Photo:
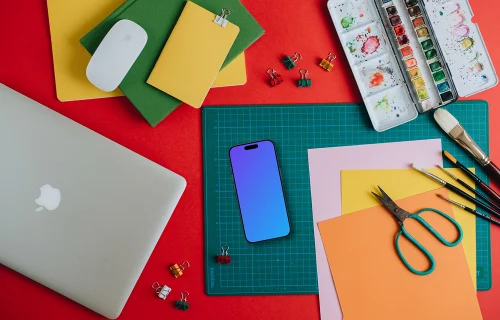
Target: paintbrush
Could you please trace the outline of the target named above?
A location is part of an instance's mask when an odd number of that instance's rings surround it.
[[[442,108],[435,111],[434,118],[440,127],[453,139],[466,150],[471,153],[474,157],[486,171],[493,180],[500,184],[500,170],[474,141],[461,125],[456,118],[452,116],[449,112]]]
[[[486,211],[500,218],[500,213],[491,208],[486,204],[471,196],[462,190],[455,186],[436,176],[430,173],[423,169],[415,167],[415,165],[412,165],[413,168],[418,171],[440,184],[444,187],[458,195],[468,200],[473,203],[482,208]]]
[[[449,152],[445,151],[443,151],[443,155],[460,169],[476,183],[480,189],[481,189],[494,201],[499,204],[500,204],[500,195],[499,195],[492,189],[486,184],[476,175],[471,171],[464,165],[454,158]]]
[[[492,207],[498,212],[500,212],[500,207],[498,206],[494,203],[486,196],[480,193],[471,186],[467,184],[467,183],[460,179],[455,176],[450,172],[438,165],[436,166],[439,168],[456,181],[464,187],[470,191],[485,202],[487,204],[491,207]]]
[[[447,198],[439,194],[437,196],[442,199],[451,203],[461,208],[466,211],[471,213],[488,221],[496,225],[500,226],[500,222],[489,217],[475,210],[464,205]]]

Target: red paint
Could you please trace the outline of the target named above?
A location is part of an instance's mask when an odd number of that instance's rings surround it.
[[[370,88],[378,86],[382,84],[384,80],[384,75],[381,73],[374,73],[370,79],[370,84],[369,86]]]
[[[396,36],[401,36],[405,34],[405,27],[404,29],[403,25],[399,25],[399,26],[394,27],[394,29]]]
[[[377,36],[371,36],[367,38],[363,44],[361,50],[364,54],[371,54],[375,52],[378,48],[380,45],[380,41]]]
[[[403,56],[404,57],[405,57],[409,56],[413,54],[413,50],[410,46],[406,46],[406,47],[401,48],[401,52]]]
[[[0,0],[0,36],[4,50],[0,50],[0,81],[99,133],[184,176],[188,182],[187,189],[155,249],[119,320],[154,319],[173,319],[181,317],[185,320],[208,319],[286,319],[319,320],[318,296],[313,295],[249,296],[207,297],[204,292],[203,203],[201,137],[201,112],[184,104],[152,130],[125,97],[61,103],[56,99],[46,2],[30,0],[22,1]],[[212,89],[204,105],[250,104],[362,102],[359,91],[323,0],[301,1],[279,0],[243,1],[241,1],[266,30],[265,35],[246,51],[248,79],[246,86]],[[104,318],[5,267],[0,266],[0,319],[103,320]],[[305,58],[300,62],[307,70],[314,70],[326,51],[337,54],[335,72],[315,72],[315,86],[303,91],[295,86],[296,73],[279,69],[285,82],[274,88],[269,87],[269,76],[264,72],[269,68],[280,68],[281,53],[299,51]],[[492,244],[493,286],[491,291],[477,292],[484,320],[500,320],[500,228],[491,227]],[[500,71],[500,48],[496,26],[497,14],[488,1],[469,0],[494,64]],[[500,85],[470,98],[488,100],[490,107],[490,156],[497,164],[500,160]],[[165,302],[157,298],[151,290],[151,283],[161,281],[174,289]],[[188,258],[192,267],[181,278],[174,279],[167,267]],[[189,292],[189,311],[185,312],[175,309],[174,304],[183,289]]]

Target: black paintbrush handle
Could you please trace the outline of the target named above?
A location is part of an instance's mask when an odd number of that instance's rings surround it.
[[[481,213],[476,211],[476,210],[466,207],[465,206],[464,210],[482,218],[496,225],[500,226],[500,222],[489,217]]]
[[[495,211],[487,205],[458,188],[448,183],[447,182],[444,186],[448,189],[452,191],[462,197],[479,206],[485,210],[486,211],[495,216],[500,218],[500,213]]]
[[[492,162],[489,163],[489,164],[483,167],[488,174],[491,179],[495,181],[497,185],[500,185],[500,169]]]
[[[492,207],[497,211],[500,213],[500,207],[498,206],[494,203],[487,197],[480,193],[472,187],[460,179],[457,179],[457,182],[473,193],[491,207]]]

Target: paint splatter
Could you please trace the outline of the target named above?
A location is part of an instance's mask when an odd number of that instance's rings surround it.
[[[477,73],[483,71],[484,67],[482,63],[478,62],[476,64],[469,69],[469,71],[473,73]]]
[[[372,75],[370,79],[370,83],[369,86],[370,88],[380,86],[384,81],[384,75],[381,73],[377,72]]]
[[[355,51],[357,50],[356,47],[355,42],[351,41],[349,42],[346,43],[346,44],[350,52],[351,53],[357,52]]]
[[[461,24],[462,25],[459,25],[454,29],[453,34],[457,37],[461,38],[466,37],[469,35],[469,27],[465,25]]]
[[[354,17],[350,16],[345,16],[341,21],[341,23],[342,27],[346,29],[350,27],[354,24],[355,20]]]
[[[371,36],[367,38],[363,44],[361,50],[366,55],[374,53],[379,47],[380,45],[380,41],[377,36]]]
[[[387,95],[385,95],[382,99],[377,102],[374,108],[376,110],[380,108],[384,108],[384,109],[388,110],[390,106],[389,100]]]

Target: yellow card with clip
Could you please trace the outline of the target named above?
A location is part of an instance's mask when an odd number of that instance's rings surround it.
[[[157,62],[147,81],[147,83],[168,94],[196,108],[200,108],[240,30],[237,26],[215,14],[203,8],[192,2],[188,1]]]

